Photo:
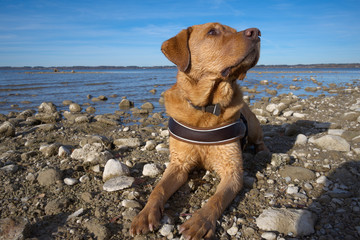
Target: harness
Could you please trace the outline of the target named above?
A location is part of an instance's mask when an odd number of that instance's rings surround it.
[[[217,145],[224,144],[241,140],[240,142],[243,149],[247,143],[248,129],[247,119],[241,114],[240,118],[234,122],[226,125],[209,128],[204,128],[194,127],[181,123],[174,118],[170,117],[168,126],[170,135],[176,139],[185,142],[194,144],[207,145]],[[195,109],[214,114],[214,115],[219,116],[221,112],[221,108],[219,104],[211,105],[204,107],[195,106],[190,103]]]

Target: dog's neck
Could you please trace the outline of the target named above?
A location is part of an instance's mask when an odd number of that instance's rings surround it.
[[[178,81],[182,81],[179,84],[187,100],[193,105],[199,107],[205,107],[218,104],[222,108],[226,108],[231,102],[238,87],[235,80],[225,80],[219,77],[209,78],[209,77],[197,79],[192,78],[186,74],[179,71],[178,76]]]

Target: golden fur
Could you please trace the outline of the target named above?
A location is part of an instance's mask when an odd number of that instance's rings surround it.
[[[253,29],[238,32],[234,29],[218,23],[209,23],[201,25],[196,25],[182,31],[174,37],[164,42],[162,46],[162,50],[166,57],[178,66],[177,82],[170,89],[165,92],[165,105],[168,115],[179,121],[195,127],[213,127],[233,122],[238,119],[241,112],[247,120],[249,129],[249,142],[255,145],[257,151],[266,150],[263,140],[260,124],[243,99],[242,93],[236,82],[237,79],[243,79],[249,69],[255,65],[259,57],[260,47],[259,30]],[[220,176],[221,180],[215,193],[202,208],[195,212],[190,219],[180,226],[180,231],[186,239],[214,238],[215,234],[216,221],[243,186],[242,152],[239,141],[221,145],[199,145],[186,143],[170,137],[170,163],[159,182],[151,194],[145,207],[133,221],[130,231],[132,235],[150,232],[160,225],[160,221],[165,203],[176,190],[187,181],[189,172],[195,167],[200,166],[208,170],[213,170]],[[191,105],[202,106],[218,103],[221,105],[222,113],[218,116],[196,109]]]

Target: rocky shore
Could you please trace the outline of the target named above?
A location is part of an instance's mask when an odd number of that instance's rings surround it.
[[[163,112],[152,112],[153,105],[149,103],[130,111],[120,110],[113,114],[93,115],[93,109],[84,109],[79,105],[70,101],[64,101],[69,107],[69,111],[58,111],[56,106],[50,102],[44,102],[36,109],[0,114],[0,215],[0,239],[132,239],[128,230],[132,219],[143,207],[150,193],[160,178],[169,161],[167,117]],[[218,221],[217,239],[360,239],[360,88],[355,82],[342,89],[331,89],[333,96],[321,96],[302,99],[292,94],[276,96],[252,103],[251,107],[261,122],[264,132],[266,144],[272,153],[254,153],[251,148],[244,152],[244,188]],[[192,173],[189,181],[168,201],[160,230],[145,236],[138,236],[134,239],[182,239],[178,232],[178,227],[215,192],[219,179],[215,174],[199,169]],[[131,101],[123,100],[120,108],[133,107]]]

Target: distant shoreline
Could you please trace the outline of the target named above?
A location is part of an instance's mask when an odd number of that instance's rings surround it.
[[[35,67],[27,66],[21,67],[1,66],[0,70],[53,70],[57,69],[58,71],[69,70],[80,70],[78,69],[85,70],[83,69],[89,70],[106,69],[110,70],[133,69],[176,69],[176,66],[150,66],[152,67],[146,66],[54,66],[50,67],[34,66]],[[360,68],[360,63],[353,63],[349,64],[308,64],[286,65],[258,65],[254,68],[312,68]]]

